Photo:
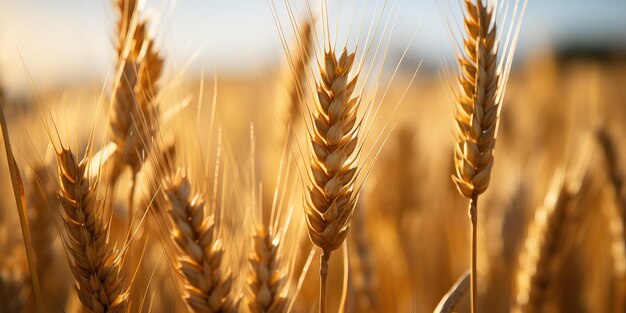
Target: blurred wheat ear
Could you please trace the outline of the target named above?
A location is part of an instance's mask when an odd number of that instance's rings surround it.
[[[128,222],[132,221],[133,211],[134,193],[137,173],[141,168],[144,162],[143,157],[146,153],[149,144],[153,138],[159,127],[159,112],[156,97],[159,91],[158,82],[162,74],[164,61],[154,46],[154,40],[148,34],[148,20],[139,20],[139,14],[136,0],[115,0],[115,6],[120,16],[117,25],[117,78],[114,83],[112,107],[109,116],[109,133],[111,140],[115,145],[115,150],[110,160],[109,172],[111,184],[115,184],[125,166],[131,167],[133,174],[133,182],[128,202]]]
[[[615,287],[614,294],[613,307],[615,312],[623,312],[626,308],[626,213],[626,196],[623,191],[623,179],[621,169],[619,165],[619,156],[615,141],[607,129],[601,128],[596,133],[596,138],[598,142],[605,160],[605,169],[612,187],[616,206],[605,206],[605,212],[611,235],[613,261],[613,271]]]
[[[559,244],[566,234],[565,225],[576,203],[578,191],[572,182],[565,181],[557,174],[551,188],[546,196],[544,204],[536,210],[535,216],[529,227],[525,244],[526,248],[520,258],[520,267],[517,273],[517,287],[516,302],[513,312],[518,313],[527,313],[542,312],[547,295],[547,290],[550,284],[552,276],[552,270],[556,268],[554,264],[559,256]]]
[[[286,276],[281,267],[281,261],[279,255],[279,243],[278,238],[273,238],[269,233],[265,226],[260,225],[256,227],[256,232],[253,236],[253,243],[254,249],[249,258],[249,262],[251,270],[248,276],[247,283],[250,290],[247,301],[250,312],[260,312],[277,313],[284,312],[288,303],[283,289],[286,280]]]
[[[305,103],[304,99],[306,86],[307,74],[311,57],[315,53],[314,48],[314,32],[315,22],[312,18],[308,18],[300,25],[296,40],[296,47],[289,51],[293,53],[288,58],[288,64],[289,72],[286,76],[285,83],[288,95],[286,105],[284,122],[288,127],[286,133],[286,140],[280,140],[280,146],[286,141],[290,143],[293,140],[294,130],[301,121],[302,107]]]

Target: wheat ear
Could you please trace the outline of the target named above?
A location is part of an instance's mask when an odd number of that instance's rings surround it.
[[[317,99],[313,116],[313,129],[311,136],[311,148],[310,171],[306,201],[306,219],[311,241],[322,249],[320,275],[320,312],[326,312],[326,282],[328,271],[328,262],[331,252],[341,246],[347,235],[357,198],[354,186],[357,169],[355,153],[358,141],[357,113],[360,97],[353,95],[358,75],[348,78],[355,59],[355,53],[348,53],[345,48],[339,57],[332,48],[324,52],[323,62],[320,66],[320,78],[317,84]]]
[[[90,183],[86,175],[88,157],[79,162],[70,150],[63,148],[57,154],[59,187],[60,185],[59,198],[64,212],[63,219],[66,233],[65,244],[67,249],[70,266],[74,279],[74,286],[83,309],[87,312],[125,312],[127,305],[127,294],[125,290],[125,274],[122,270],[121,259],[117,251],[108,245],[108,220],[103,214],[103,208],[97,197],[95,190],[96,186]]]
[[[136,176],[143,163],[142,157],[158,128],[158,108],[154,97],[158,92],[158,81],[161,76],[163,68],[163,60],[154,46],[154,41],[148,36],[148,22],[144,20],[136,23],[137,7],[136,0],[116,0],[115,5],[120,15],[117,26],[118,40],[116,48],[121,74],[118,85],[114,92],[113,106],[109,118],[109,134],[111,139],[116,145],[115,151],[111,158],[110,172],[112,185],[116,182],[124,166],[129,166],[133,171],[133,183],[129,200],[129,220],[132,219],[132,210]]]
[[[534,219],[531,221],[525,243],[526,248],[520,258],[520,267],[517,273],[517,288],[516,303],[513,312],[518,313],[526,313],[541,312],[546,296],[546,292],[551,280],[551,270],[555,267],[553,263],[556,261],[559,250],[559,243],[563,238],[567,217],[575,204],[574,200],[575,192],[570,190],[568,183],[562,183],[553,186],[546,197],[544,204],[536,210]]]
[[[279,313],[284,312],[288,303],[284,290],[283,291],[286,278],[280,262],[279,253],[279,243],[278,238],[272,237],[264,226],[260,225],[256,228],[256,232],[253,236],[253,243],[254,249],[249,258],[249,262],[251,266],[251,270],[248,275],[247,282],[250,291],[247,303],[250,312],[257,313],[265,312],[270,313]]]
[[[27,178],[29,190],[26,194],[28,207],[31,208],[30,222],[34,231],[32,235],[33,245],[35,249],[35,254],[39,273],[45,273],[54,261],[55,253],[53,242],[57,234],[55,226],[55,217],[58,212],[58,199],[56,196],[56,187],[48,172],[47,166],[40,164],[34,167]]]
[[[296,53],[290,57],[289,68],[290,69],[286,85],[288,96],[287,101],[285,121],[286,125],[292,124],[287,131],[287,142],[292,141],[293,132],[289,130],[296,126],[301,119],[301,107],[303,104],[302,98],[304,95],[304,91],[307,74],[308,64],[313,53],[314,41],[313,33],[314,21],[308,18],[300,27],[298,37],[296,38],[297,46]]]
[[[453,176],[453,180],[461,194],[470,200],[469,213],[472,226],[471,255],[471,312],[477,312],[477,270],[476,257],[477,235],[477,204],[478,196],[486,190],[489,184],[490,174],[492,168],[499,108],[498,95],[501,80],[498,71],[498,50],[496,40],[497,29],[493,12],[493,7],[487,8],[481,0],[465,0],[465,15],[464,22],[466,33],[464,43],[466,52],[458,58],[461,70],[458,79],[460,86],[456,116],[457,138],[455,153],[455,164],[456,172]]]
[[[163,184],[163,190],[171,223],[171,237],[176,246],[179,277],[185,291],[185,300],[191,312],[233,312],[237,310],[235,301],[230,293],[233,279],[230,274],[220,269],[224,253],[222,242],[216,235],[213,216],[205,216],[204,209],[205,204],[200,195],[193,195],[191,183],[188,178],[179,171],[175,175],[166,177]]]
[[[362,205],[357,203],[357,212],[354,218],[353,230],[351,236],[351,245],[356,253],[356,257],[350,258],[351,274],[354,278],[354,282],[356,298],[356,306],[360,312],[374,312],[379,309],[378,302],[378,296],[376,292],[376,270],[373,253],[365,219],[366,212],[362,210]]]
[[[626,293],[626,217],[626,197],[623,191],[623,180],[621,170],[619,166],[619,156],[614,140],[606,129],[599,129],[596,133],[596,137],[605,159],[605,168],[611,184],[616,202],[616,206],[605,206],[605,212],[611,233],[612,240],[613,272],[616,286],[614,292],[613,308],[614,312],[622,312],[626,309],[626,305],[624,297]]]

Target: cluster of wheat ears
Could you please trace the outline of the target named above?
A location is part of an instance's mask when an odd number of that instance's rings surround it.
[[[318,13],[308,4],[306,17],[299,21],[288,7],[290,23],[281,23],[275,3],[268,0],[287,59],[278,110],[284,113],[277,147],[282,147],[282,156],[269,201],[259,181],[253,152],[247,165],[232,165],[225,156],[220,129],[214,130],[212,114],[210,126],[196,131],[209,134],[209,151],[192,150],[202,157],[185,158],[180,142],[192,144],[197,138],[182,140],[164,127],[186,104],[165,110],[161,92],[166,61],[150,32],[150,18],[142,13],[136,0],[114,0],[117,17],[115,44],[116,63],[108,97],[98,105],[107,109],[108,125],[94,124],[85,145],[71,148],[59,135],[58,126],[44,108],[40,116],[56,158],[46,158],[26,171],[18,165],[11,147],[6,118],[0,110],[3,137],[23,240],[27,267],[22,271],[9,270],[20,262],[11,260],[12,251],[3,251],[0,276],[0,308],[1,312],[41,311],[128,312],[151,311],[160,297],[177,298],[189,312],[293,312],[315,254],[320,252],[318,312],[328,312],[331,298],[341,312],[358,312],[366,307],[381,311],[393,310],[376,304],[380,292],[373,287],[372,258],[359,196],[391,129],[385,126],[371,148],[366,143],[380,114],[380,99],[366,92],[375,73],[365,60],[378,58],[383,39],[376,39],[377,29],[388,29],[381,17],[370,25],[365,44],[340,43],[333,35],[328,4],[323,0]],[[455,107],[454,173],[451,177],[461,197],[467,198],[471,227],[469,253],[471,267],[444,296],[434,312],[452,312],[468,293],[471,312],[479,312],[478,297],[481,281],[477,265],[479,198],[488,188],[494,163],[494,153],[506,88],[526,1],[462,0],[463,19],[460,25],[449,24],[457,45],[457,65],[447,69]],[[565,236],[565,217],[578,200],[588,156],[583,156],[576,170],[557,174],[544,201],[530,225],[515,280],[514,312],[542,312],[560,238]],[[607,171],[617,196],[623,185],[612,138],[602,130],[596,135],[607,159]],[[69,296],[65,286],[50,287],[52,265],[59,259],[67,260],[74,296]],[[329,276],[331,257],[343,257],[344,277]],[[614,219],[616,249],[624,253],[623,226],[619,218]],[[57,236],[62,240],[64,259],[51,244]],[[96,137],[100,126],[106,128],[102,147]],[[250,126],[251,151],[255,151],[255,128]],[[614,267],[626,276],[626,260]],[[289,42],[287,29],[293,30],[295,41]],[[302,243],[307,233],[312,247]],[[161,311],[181,309],[175,304]],[[56,179],[47,169],[56,167]],[[362,303],[353,303],[357,292]],[[355,259],[359,266],[347,268]],[[118,193],[125,197],[121,206]]]

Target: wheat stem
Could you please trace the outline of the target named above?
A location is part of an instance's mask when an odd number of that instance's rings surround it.
[[[327,295],[326,297],[327,289],[327,280],[329,267],[328,269],[328,263],[330,258],[331,252],[324,250],[320,258],[320,296],[319,313],[327,313]]]
[[[129,233],[132,233],[132,223],[134,215],[134,203],[135,193],[137,178],[137,172],[133,171],[132,175],[130,191],[128,198],[127,217],[127,221],[128,225]]]
[[[471,233],[471,273],[470,277],[471,283],[470,292],[471,312],[473,313],[477,312],[477,248],[477,230],[478,214],[477,207],[478,195],[473,195],[470,201],[469,210],[469,215],[472,226]]]

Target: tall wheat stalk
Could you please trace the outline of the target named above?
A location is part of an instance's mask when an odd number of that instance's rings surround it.
[[[358,95],[354,95],[358,74],[349,77],[355,58],[355,53],[349,53],[345,48],[339,56],[331,47],[325,51],[320,67],[320,77],[317,83],[317,96],[313,119],[313,130],[310,135],[311,147],[310,171],[305,206],[307,224],[311,241],[322,249],[320,273],[320,313],[326,312],[326,284],[328,272],[328,263],[332,251],[340,247],[346,238],[356,203],[357,197],[354,187],[357,169],[355,153],[358,141],[357,113],[360,99]]]
[[[496,140],[499,116],[508,73],[512,59],[520,20],[514,36],[506,39],[511,41],[509,50],[504,53],[505,62],[500,62],[497,11],[496,2],[479,0],[465,0],[463,51],[459,53],[458,62],[459,70],[457,78],[460,87],[457,96],[456,123],[455,172],[452,178],[459,192],[469,200],[469,216],[471,223],[471,312],[477,312],[477,266],[476,257],[477,253],[478,215],[477,207],[479,195],[485,192],[488,187],[494,160],[493,156]],[[512,21],[517,17],[513,14]]]
[[[477,266],[476,262],[477,240],[477,225],[478,217],[477,206],[478,196],[486,190],[489,184],[491,170],[493,165],[493,151],[495,147],[496,128],[498,113],[497,91],[499,87],[499,75],[497,67],[496,26],[494,22],[493,8],[488,9],[481,0],[475,1],[465,0],[466,10],[464,23],[466,31],[465,50],[466,54],[458,59],[462,70],[459,80],[461,91],[458,100],[456,119],[458,128],[455,155],[455,162],[456,172],[453,179],[460,193],[470,200],[469,215],[472,226],[471,245],[471,312],[477,312]]]

